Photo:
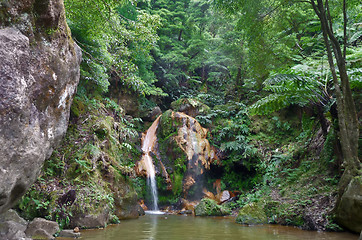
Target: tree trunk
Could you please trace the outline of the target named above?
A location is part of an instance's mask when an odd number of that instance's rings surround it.
[[[325,116],[323,110],[323,108],[319,103],[316,107],[317,114],[319,121],[321,125],[322,132],[324,137],[325,140],[326,138],[328,133],[328,129],[329,125],[328,121]]]
[[[343,158],[343,164],[344,172],[340,180],[339,193],[339,200],[351,180],[351,179],[359,174],[361,167],[361,163],[358,157],[358,139],[359,135],[358,120],[347,73],[344,54],[342,53],[340,45],[333,32],[331,18],[330,19],[328,0],[323,3],[323,0],[317,0],[317,4],[314,0],[310,0],[314,10],[319,17],[322,29],[324,42],[326,47],[328,59],[333,78],[337,103],[338,121],[339,130],[338,134],[342,150]],[[338,76],[335,68],[334,59],[336,60],[337,66],[339,71]]]

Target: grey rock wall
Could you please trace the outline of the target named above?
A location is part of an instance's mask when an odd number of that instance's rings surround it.
[[[79,79],[79,67],[81,59],[81,51],[71,38],[69,29],[65,21],[65,16],[63,0],[9,0],[0,2],[0,214],[14,205],[36,179],[46,158],[50,157],[54,146],[59,143],[66,131],[70,112],[70,107]]]

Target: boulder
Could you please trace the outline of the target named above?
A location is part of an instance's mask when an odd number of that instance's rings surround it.
[[[179,112],[182,112],[192,117],[196,117],[196,116],[201,114],[204,115],[210,112],[210,108],[207,105],[196,99],[188,98],[182,98],[178,100],[171,103],[171,106],[172,110]]]
[[[86,214],[78,215],[74,216],[71,220],[70,227],[78,227],[78,226],[82,228],[98,228],[105,227],[109,221],[109,215],[108,211],[102,211],[97,214]]]
[[[221,191],[220,202],[222,203],[228,201],[231,197],[230,192],[226,190],[225,189],[222,193]]]
[[[141,214],[142,216],[142,209],[137,202],[138,197],[135,191],[128,191],[124,193],[126,194],[121,194],[115,197],[115,205],[116,209],[115,210],[115,214],[120,220],[138,218]]]
[[[144,120],[149,121],[154,121],[156,120],[158,116],[162,114],[162,109],[161,111],[160,107],[157,106],[153,108],[147,113],[147,115],[144,119]]]
[[[60,231],[59,226],[57,222],[51,221],[41,218],[36,218],[31,222],[30,222],[25,232],[26,235],[31,238],[36,239],[55,239],[54,234]]]
[[[0,216],[0,239],[16,240],[21,239],[30,240],[30,238],[27,238],[25,233],[28,223],[18,215],[16,211],[15,211],[11,209],[6,212]]]
[[[138,117],[141,111],[140,110],[139,105],[140,107],[139,99],[138,95],[122,90],[121,89],[118,85],[118,83],[116,83],[120,80],[113,81],[115,80],[110,80],[111,85],[109,88],[109,94],[110,94],[112,98],[117,99],[117,103],[123,108],[122,111],[125,114]]]
[[[240,210],[236,219],[237,223],[250,225],[263,224],[267,223],[267,218],[263,208],[260,203],[255,203],[253,202],[246,205],[241,209]]]
[[[12,221],[7,221],[3,222],[0,222],[0,239],[13,240],[23,239],[24,240],[31,240],[31,238],[27,238],[25,231],[27,227],[26,226],[16,222]]]
[[[28,222],[19,216],[17,212],[12,209],[9,209],[8,211],[1,215],[0,216],[0,222],[12,221],[20,224],[24,226],[27,226],[28,224]]]
[[[70,238],[77,238],[81,237],[81,233],[79,232],[74,232],[74,230],[70,229],[66,229],[68,230],[63,230],[59,233],[59,237]]]
[[[79,68],[81,57],[80,48],[71,40],[70,32],[65,20],[65,12],[62,0],[46,0],[30,1],[8,0],[0,4],[0,141],[0,215],[15,204],[37,178],[43,163],[51,154],[54,146],[58,144],[66,131],[70,112],[70,107],[79,79]]]
[[[362,231],[362,176],[358,176],[353,178],[347,187],[346,191],[342,196],[340,201],[337,207],[336,214],[336,221],[342,226],[354,232],[359,233]]]
[[[221,216],[230,215],[231,211],[227,208],[222,205],[218,205],[216,201],[211,199],[205,198],[203,199],[202,199],[200,203],[197,205],[196,206],[194,210],[195,212],[195,216]]]
[[[137,207],[138,215],[141,216],[145,215],[145,211],[139,204]]]

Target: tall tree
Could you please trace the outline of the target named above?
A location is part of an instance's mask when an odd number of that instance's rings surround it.
[[[339,135],[344,161],[343,165],[345,169],[340,181],[340,196],[343,194],[346,187],[353,177],[361,173],[361,163],[358,154],[358,142],[359,134],[358,119],[347,72],[346,63],[347,31],[347,11],[346,0],[342,0],[343,22],[343,47],[339,42],[333,29],[333,24],[329,1],[327,0],[310,0],[309,2],[312,6],[320,21],[323,34],[323,38],[326,49],[336,95],[338,116]],[[336,70],[335,61],[337,65],[337,69]]]
[[[278,0],[274,1],[264,0],[256,1],[234,0],[214,0],[216,6],[232,14],[239,14],[241,20],[242,26],[247,34],[258,36],[265,36],[267,30],[264,26],[271,26],[274,31],[279,28],[276,27],[277,21],[285,21],[285,16],[289,17],[291,12],[298,13],[298,9],[307,12],[312,10],[318,18],[320,24],[330,69],[332,75],[334,91],[336,97],[338,114],[339,138],[342,149],[344,172],[340,181],[339,197],[343,194],[348,184],[353,177],[361,173],[361,162],[358,156],[358,142],[359,132],[357,115],[347,72],[346,60],[347,36],[347,28],[348,24],[346,0],[338,1],[334,1],[333,5],[327,0]],[[339,37],[333,28],[336,23],[332,21],[341,18],[339,14],[331,11],[334,9],[341,9],[342,15],[343,34]],[[283,33],[291,34],[295,33],[295,25],[292,20],[287,26],[291,28],[278,29],[284,31],[282,32],[274,32],[275,35],[282,35]],[[358,5],[358,1],[349,1],[351,6]],[[250,37],[249,41],[254,41],[258,39]],[[262,46],[266,45],[266,42],[256,44]],[[291,20],[298,17],[297,13]],[[309,16],[306,20],[312,21]],[[266,38],[267,41],[273,38]]]

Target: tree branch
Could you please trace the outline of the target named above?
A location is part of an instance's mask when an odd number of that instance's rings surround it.
[[[348,22],[346,10],[347,6],[346,5],[346,0],[343,0],[343,23],[344,35],[343,40],[344,44],[343,49],[343,58],[346,59],[346,55],[347,41],[347,22]]]

